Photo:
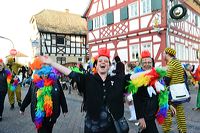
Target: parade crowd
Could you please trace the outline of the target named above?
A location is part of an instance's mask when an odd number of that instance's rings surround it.
[[[67,102],[63,90],[68,90],[69,95],[74,88],[82,98],[82,105],[80,111],[85,112],[84,129],[83,133],[128,133],[129,131],[129,124],[136,124],[139,128],[138,132],[145,133],[158,133],[157,126],[161,126],[164,133],[170,133],[172,124],[172,117],[175,117],[179,133],[187,133],[186,119],[183,104],[190,101],[190,87],[198,89],[196,104],[192,110],[195,111],[200,111],[200,64],[182,64],[176,57],[176,51],[171,48],[167,48],[163,51],[162,55],[166,62],[166,66],[162,67],[155,67],[155,62],[149,51],[142,51],[138,57],[137,61],[130,63],[126,61],[122,61],[118,55],[111,59],[109,49],[103,48],[99,48],[97,56],[91,58],[85,70],[81,62],[76,66],[67,67],[54,62],[50,57],[46,56],[35,57],[34,61],[27,67],[17,63],[14,58],[9,58],[5,64],[0,58],[0,122],[5,119],[3,118],[4,103],[7,93],[11,112],[15,107],[15,96],[17,104],[20,108],[19,113],[24,114],[26,108],[30,105],[31,109],[31,117],[38,133],[52,133],[54,126],[61,112],[66,116],[68,111]],[[124,113],[125,103],[129,106],[130,118],[125,118]],[[21,88],[28,87],[27,93],[24,99],[21,98]],[[128,121],[132,122],[128,124]]]

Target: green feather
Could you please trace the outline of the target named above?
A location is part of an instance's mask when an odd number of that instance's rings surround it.
[[[161,76],[158,78],[162,78],[167,74],[166,70],[165,70],[162,68],[156,68],[156,72]]]
[[[70,71],[73,71],[77,73],[83,74],[83,72],[78,69],[80,68],[76,67],[70,67],[68,68],[72,70]]]
[[[138,87],[137,87],[130,81],[129,80],[129,84],[130,85],[126,86],[126,90],[127,88],[129,93],[131,92],[133,94],[137,93],[138,89]]]
[[[159,105],[162,106],[166,104],[167,102],[168,104],[168,96],[169,92],[166,90],[162,91],[161,90],[158,98],[159,100]]]

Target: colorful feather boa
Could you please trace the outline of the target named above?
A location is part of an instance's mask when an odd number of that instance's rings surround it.
[[[19,83],[19,78],[15,78],[13,82],[14,83],[11,83],[12,77],[12,76],[11,72],[7,69],[5,69],[6,75],[7,75],[7,79],[8,89],[12,90],[10,91],[15,91]]]
[[[129,92],[133,92],[131,93],[134,94],[138,92],[139,87],[146,86],[152,86],[156,92],[158,96],[159,103],[159,107],[158,111],[156,115],[156,120],[157,120],[159,124],[161,124],[163,123],[165,118],[166,118],[169,105],[168,104],[168,92],[164,84],[164,82],[162,79],[166,74],[166,71],[160,68],[153,68],[150,72],[146,74],[142,74],[138,77],[130,81],[130,83],[128,87],[127,87]],[[154,87],[157,86],[154,84],[158,81],[163,85],[164,85],[164,90],[162,90],[158,88]]]
[[[41,62],[39,60],[39,63],[37,58],[36,60],[32,65],[31,67],[35,69],[33,76],[33,81],[37,90],[37,103],[36,107],[35,120],[34,122],[37,129],[41,128],[44,117],[51,117],[53,112],[53,104],[51,92],[52,92],[52,87],[55,82],[57,79],[59,74],[57,70],[50,66],[42,66]]]

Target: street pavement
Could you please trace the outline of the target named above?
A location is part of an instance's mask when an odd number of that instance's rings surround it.
[[[86,114],[81,112],[81,105],[82,97],[78,95],[77,96],[77,92],[73,90],[72,94],[68,94],[68,90],[64,90],[64,91],[67,101],[69,111],[66,117],[64,117],[62,113],[56,123],[53,130],[53,133],[83,133],[84,120],[84,116]],[[14,110],[10,110],[10,106],[8,102],[8,97],[6,96],[3,118],[2,122],[0,122],[0,133],[35,133],[36,131],[34,125],[31,120],[30,111],[30,106],[27,107],[25,112],[24,115],[20,115],[19,112],[19,108],[16,103],[15,105],[15,109]],[[187,125],[188,133],[200,133],[200,111],[193,111],[192,108],[195,105],[196,101],[196,95],[197,91],[193,89],[192,91],[191,89],[191,95],[192,97],[190,103],[185,103],[185,112],[187,121]],[[138,129],[138,127],[134,125],[134,123],[129,122],[130,129],[130,133],[137,133]],[[173,122],[172,129],[171,133],[178,133],[175,118],[173,118]],[[127,104],[125,107],[125,117],[128,119],[130,115],[128,109]],[[26,94],[28,90],[26,89],[22,89],[22,100]],[[159,132],[162,133],[161,127],[158,125]]]

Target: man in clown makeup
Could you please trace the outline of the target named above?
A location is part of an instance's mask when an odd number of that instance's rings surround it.
[[[127,87],[126,86],[130,79],[137,80],[141,75],[145,75],[152,71],[147,71],[132,75],[119,75],[109,76],[108,72],[110,65],[110,51],[105,48],[101,48],[98,50],[98,54],[96,68],[96,74],[81,74],[77,72],[71,70],[55,62],[51,59],[47,57],[40,57],[43,62],[49,64],[55,68],[62,73],[63,73],[81,84],[79,91],[83,93],[84,109],[86,111],[84,131],[86,133],[116,133],[116,131],[111,114],[116,121],[124,121],[124,126],[127,123],[124,117],[124,93],[128,91],[133,93],[135,93],[136,85],[134,81]],[[129,131],[128,124],[124,133],[126,133]],[[165,103],[169,103],[166,100]]]
[[[64,115],[65,116],[68,111],[66,100],[60,83],[58,79],[59,78],[59,74],[55,69],[50,66],[46,65],[41,62],[39,58],[36,58],[30,67],[34,70],[33,74],[33,78],[31,84],[27,93],[23,101],[20,109],[20,113],[23,114],[25,110],[26,107],[30,104],[31,104],[31,114],[32,120],[34,123],[36,127],[38,133],[52,133],[53,127],[56,122],[58,117],[59,117],[61,109]]]

